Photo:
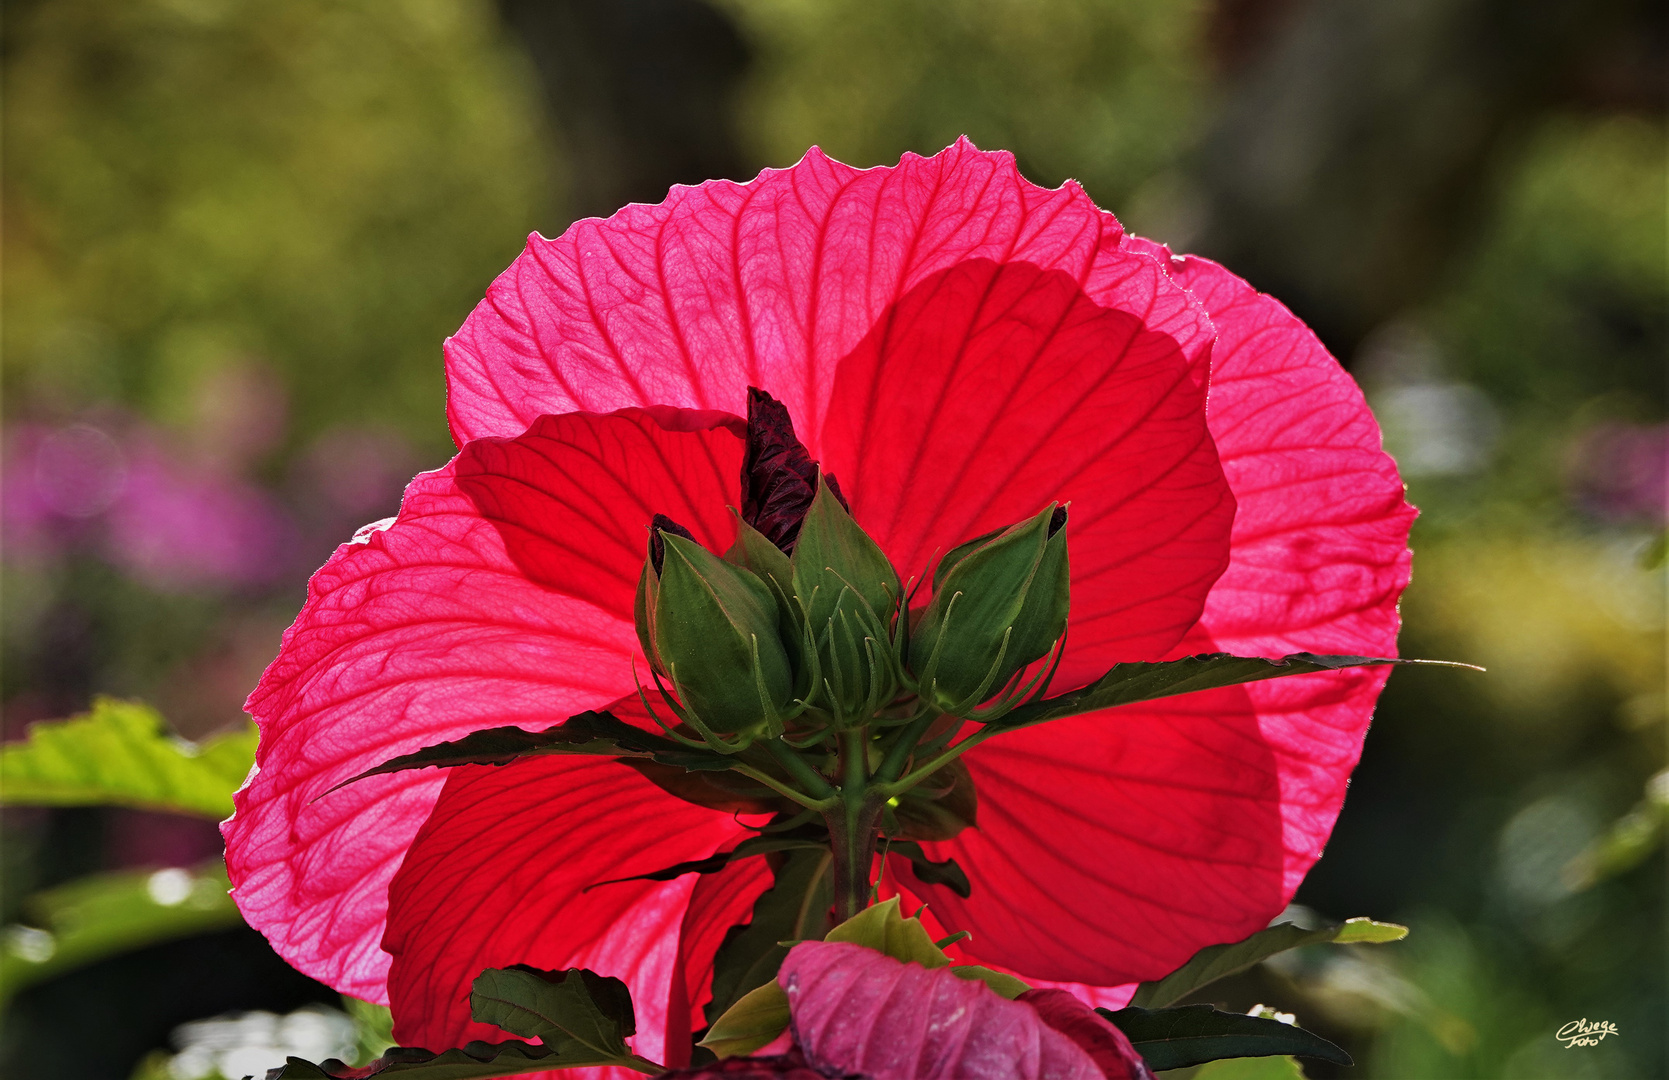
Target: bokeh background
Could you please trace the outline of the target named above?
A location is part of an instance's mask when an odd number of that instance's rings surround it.
[[[7,740],[109,694],[153,704],[181,736],[199,740],[242,725],[241,703],[300,603],[307,573],[360,524],[394,513],[405,480],[448,459],[440,347],[533,230],[554,236],[576,217],[663,197],[669,185],[790,164],[813,142],[859,166],[938,149],[960,134],[1015,153],[1028,177],[1050,187],[1072,176],[1134,231],[1224,261],[1310,322],[1366,389],[1420,508],[1404,651],[1485,664],[1490,674],[1399,670],[1385,695],[1335,837],[1298,899],[1329,918],[1368,915],[1413,927],[1405,943],[1293,953],[1206,994],[1235,1008],[1270,1003],[1350,1048],[1363,1078],[1663,1077],[1665,1069],[1665,402],[1669,330],[1664,11],[1651,0],[163,0],[10,0],[4,24],[3,715]],[[336,995],[284,967],[255,933],[218,915],[159,933],[140,929],[35,971],[53,904],[126,901],[74,891],[143,879],[153,904],[193,887],[183,872],[219,854],[208,820],[132,809],[7,805],[0,854],[0,971],[8,971],[0,1072],[21,1079],[214,1075],[186,1023],[236,1010],[268,1011],[257,1040],[353,1038]],[[1552,1033],[1575,1018],[1613,1021],[1621,1032],[1595,1048],[1564,1050]]]

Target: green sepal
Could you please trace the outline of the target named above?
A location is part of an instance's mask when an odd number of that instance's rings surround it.
[[[771,589],[755,574],[715,556],[699,544],[664,530],[660,535],[664,554],[651,622],[655,661],[669,675],[686,709],[706,727],[721,734],[752,733],[763,729],[785,709],[794,690],[791,666],[780,635],[780,610]]]
[[[1218,980],[1237,974],[1278,953],[1302,946],[1324,943],[1351,944],[1376,944],[1399,940],[1407,936],[1408,927],[1359,917],[1318,928],[1304,928],[1292,923],[1281,923],[1259,931],[1238,942],[1205,947],[1178,969],[1161,979],[1142,983],[1131,999],[1130,1005],[1151,1008],[1167,1006]]]
[[[1221,1011],[1206,1003],[1165,1009],[1148,1009],[1134,1006],[1116,1011],[1101,1009],[1095,1010],[1120,1029],[1154,1072],[1189,1067],[1224,1058],[1294,1055],[1317,1058],[1348,1067],[1354,1064],[1350,1056],[1338,1046],[1304,1029],[1270,1018]]]
[[[897,691],[891,644],[892,627],[903,594],[899,577],[882,550],[858,525],[820,477],[817,493],[808,508],[790,561],[794,596],[818,655],[819,685],[802,687],[805,697],[838,721],[867,722],[871,710],[890,701]]]
[[[922,691],[947,710],[961,712],[1002,689],[1017,672],[1049,653],[1066,629],[1070,581],[1064,509],[1053,503],[1038,514],[980,542],[972,550],[952,549],[950,569],[935,574],[935,593],[910,640],[910,667],[922,684]]]
[[[723,771],[734,767],[730,757],[713,752],[690,748],[626,724],[608,712],[588,711],[569,718],[567,722],[537,732],[514,727],[500,727],[474,732],[458,740],[437,744],[395,758],[337,784],[331,791],[374,775],[432,767],[445,768],[466,765],[507,765],[524,757],[554,755],[588,755],[647,760],[691,771]]]

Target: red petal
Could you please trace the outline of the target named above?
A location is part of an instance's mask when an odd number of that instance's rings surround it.
[[[753,857],[733,862],[720,872],[702,875],[694,887],[680,930],[677,959],[668,1002],[666,1025],[666,1066],[679,1067],[689,1063],[692,1032],[707,1026],[703,1007],[712,999],[711,982],[716,954],[730,928],[750,919],[753,904],[774,880],[768,864],[763,858]]]
[[[757,888],[712,888],[692,912],[693,874],[669,882],[625,881],[590,888],[598,882],[710,855],[746,833],[728,814],[698,807],[667,794],[625,765],[605,759],[543,756],[502,767],[468,766],[451,770],[446,786],[389,889],[388,929],[382,945],[394,959],[388,982],[397,1038],[404,1045],[451,1048],[473,1039],[502,1040],[506,1032],[471,1021],[467,999],[472,981],[484,968],[523,963],[546,969],[583,967],[620,978],[631,988],[637,1017],[636,1051],[655,1059],[665,1053],[667,1026],[687,1032],[688,1019],[668,1017],[668,1002],[689,1001],[688,989],[676,985],[682,938],[701,944],[745,917]]]
[[[810,1063],[830,1074],[858,1073],[895,1080],[1029,1080],[1046,1077],[1062,1080],[1102,1080],[1102,1071],[1077,1043],[1053,1029],[1029,1006],[1006,1000],[978,981],[961,979],[946,968],[929,970],[851,943],[807,942],[793,947],[777,975],[789,999],[794,1035]]]
[[[1109,1080],[1153,1080],[1153,1075],[1140,1055],[1121,1031],[1072,994],[1054,987],[1024,991],[1016,1000],[1031,1005],[1046,1024],[1065,1035],[1091,1056]]]
[[[896,304],[841,367],[823,436],[823,463],[850,491],[854,515],[888,553],[904,578],[927,576],[935,556],[974,536],[1025,519],[1054,500],[1071,503],[1072,618],[1058,685],[1081,685],[1119,660],[1158,659],[1196,622],[1208,591],[1227,563],[1227,542],[1235,508],[1204,418],[1204,320],[1148,258],[1109,253],[1097,263],[1103,303],[1093,302],[1071,275],[1026,264],[970,260],[925,281]],[[1189,326],[1192,356],[1172,334],[1150,329],[1144,318],[1161,307]]]
[[[980,827],[933,851],[956,858],[977,884],[970,901],[905,877],[908,889],[930,896],[941,922],[973,931],[967,954],[1039,978],[1106,986],[1163,975],[1204,945],[1244,938],[1281,910],[1321,851],[1340,807],[1385,672],[1355,671],[1292,678],[1218,690],[1059,722],[998,739],[968,755],[980,796]],[[1280,305],[1204,259],[1175,260],[1153,245],[1129,240],[1130,249],[1151,255],[1206,305],[1220,334],[1213,360],[1209,423],[1238,505],[1228,569],[1212,589],[1201,622],[1174,654],[1216,649],[1270,657],[1302,651],[1393,656],[1397,629],[1396,601],[1408,579],[1407,533],[1414,516],[1361,393],[1310,332]]]
[[[440,790],[444,776],[428,770],[373,777],[320,799],[332,785],[395,756],[490,726],[546,727],[584,709],[606,705],[634,691],[632,599],[644,552],[644,528],[655,511],[676,513],[702,542],[721,549],[733,535],[725,504],[736,500],[741,441],[714,418],[666,411],[545,418],[520,437],[472,442],[445,468],[413,481],[396,522],[363,531],[313,577],[307,603],[246,707],[262,726],[256,770],[237,797],[237,813],[224,827],[234,894],[245,916],[295,967],[347,993],[383,1001],[387,957],[379,950],[390,880]]]
[[[1024,181],[1008,153],[982,153],[964,140],[930,159],[906,155],[896,167],[858,170],[834,161],[815,148],[789,170],[767,170],[749,184],[718,181],[674,189],[662,205],[631,205],[607,220],[581,220],[554,241],[536,235],[446,347],[449,416],[455,440],[519,433],[539,414],[654,404],[742,411],[748,385],[761,386],[787,405],[814,458],[837,362],[854,349],[884,311],[924,279],[969,258],[1031,262],[1085,280],[1099,251],[1116,249],[1120,230],[1073,182],[1051,192]]]

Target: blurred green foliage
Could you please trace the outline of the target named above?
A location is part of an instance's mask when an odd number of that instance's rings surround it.
[[[490,6],[479,0],[292,0],[252,5],[226,0],[55,0],[14,5],[7,18],[5,390],[8,410],[68,410],[115,400],[137,406],[160,419],[189,424],[193,390],[218,367],[252,357],[277,371],[293,405],[292,443],[334,422],[380,420],[403,428],[437,451],[444,447],[439,344],[553,208],[551,157],[521,56],[500,38]]]
[[[1032,0],[980,0],[951,4],[912,0],[880,4],[857,0],[723,0],[759,47],[758,68],[745,96],[743,133],[772,165],[789,165],[813,142],[840,160],[862,166],[894,163],[904,150],[930,155],[965,134],[982,148],[1012,150],[1030,179],[1051,186],[1076,177],[1103,206],[1115,207],[1187,149],[1209,102],[1207,73],[1198,51],[1208,5],[1197,0],[1173,3],[1036,2]]]

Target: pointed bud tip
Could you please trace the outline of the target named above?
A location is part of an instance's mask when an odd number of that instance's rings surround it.
[[[1068,508],[1064,505],[1060,505],[1053,510],[1046,534],[1046,538],[1051,538],[1065,526],[1068,516]]]
[[[689,530],[663,514],[655,514],[649,527],[649,559],[657,577],[662,573],[664,565],[664,544],[661,533],[668,532],[694,542],[693,534]]]

